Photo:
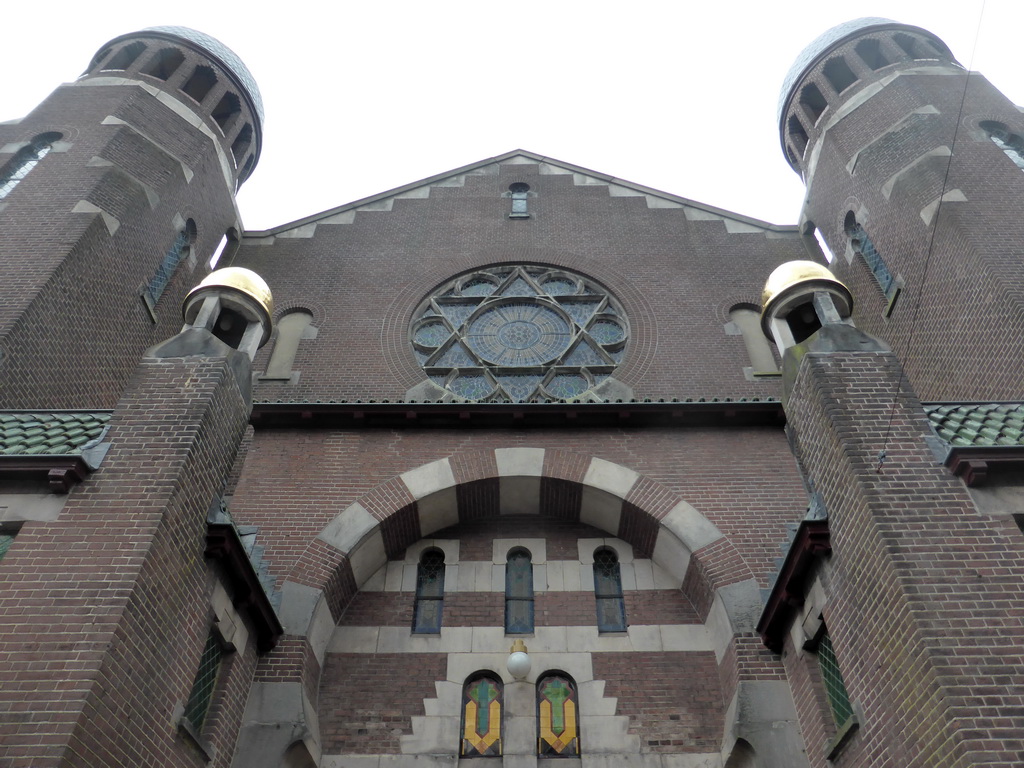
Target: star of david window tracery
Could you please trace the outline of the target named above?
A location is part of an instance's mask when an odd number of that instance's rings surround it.
[[[629,325],[621,306],[603,286],[588,278],[568,271],[538,266],[493,267],[464,275],[442,286],[418,307],[410,329],[413,352],[430,380],[462,400],[492,402],[532,402],[552,400],[599,400],[592,390],[608,378],[623,360],[629,338]]]

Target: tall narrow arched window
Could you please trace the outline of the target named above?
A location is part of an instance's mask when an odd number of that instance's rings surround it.
[[[505,628],[506,634],[517,634],[532,633],[534,629],[534,604],[533,571],[530,553],[521,547],[509,551],[506,567]]]
[[[991,121],[984,121],[979,125],[986,133],[989,139],[1006,154],[1017,167],[1024,170],[1024,140],[1018,135],[1010,132],[1004,124]]]
[[[62,135],[58,133],[45,133],[36,137],[27,145],[18,151],[10,161],[0,171],[0,199],[7,197],[14,189],[51,150],[53,143],[61,139]]]
[[[580,755],[578,697],[576,685],[570,676],[560,672],[549,672],[542,675],[537,684],[538,757],[567,757]]]
[[[439,549],[432,548],[423,552],[418,566],[413,624],[413,633],[440,634],[442,619],[445,571],[444,554]]]
[[[273,379],[286,381],[291,380],[293,373],[293,367],[300,340],[304,338],[313,338],[316,329],[309,329],[313,317],[310,313],[300,310],[296,310],[285,315],[277,322],[275,331],[277,336],[265,374],[259,378],[264,380]]]
[[[502,733],[503,687],[499,678],[491,672],[482,672],[472,676],[465,682],[462,703],[462,720],[460,750],[460,757],[485,757],[500,756],[502,752]]]
[[[772,347],[761,328],[760,321],[760,312],[750,306],[739,305],[732,308],[729,313],[729,318],[734,329],[728,332],[735,334],[737,330],[742,336],[751,365],[749,370],[751,376],[777,375],[779,371]]]
[[[896,280],[868,234],[856,219],[853,213],[849,212],[846,217],[844,228],[850,246],[854,253],[860,255],[869,268],[889,302],[886,312],[887,316],[891,312],[900,293],[902,287],[901,282]]]
[[[620,569],[617,553],[612,548],[604,547],[595,552],[593,566],[598,629],[602,632],[623,632],[627,630]]]
[[[147,287],[146,291],[150,304],[155,305],[167,286],[182,260],[189,256],[196,232],[195,222],[189,219],[179,232],[164,257]]]

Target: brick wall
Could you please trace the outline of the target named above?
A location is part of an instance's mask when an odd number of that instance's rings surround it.
[[[737,303],[756,303],[766,276],[781,262],[807,256],[806,246],[795,233],[729,232],[722,220],[690,221],[684,208],[649,208],[643,197],[611,197],[607,186],[576,186],[571,175],[542,175],[537,164],[503,165],[486,175],[468,175],[463,186],[432,187],[428,198],[394,200],[391,210],[360,211],[350,224],[319,223],[312,238],[244,239],[232,263],[254,269],[266,278],[280,307],[303,307],[312,313],[317,339],[300,342],[294,366],[302,374],[297,385],[263,382],[258,387],[257,398],[304,401],[401,398],[409,388],[425,379],[409,345],[409,324],[416,306],[435,288],[463,271],[503,263],[532,263],[564,267],[596,279],[616,295],[629,317],[631,338],[625,361],[616,375],[633,388],[637,397],[764,396],[778,394],[777,382],[750,382],[744,376],[742,367],[750,365],[741,336],[724,334],[729,309]],[[531,219],[509,220],[509,199],[501,197],[510,183],[525,180],[531,185]],[[264,370],[270,347],[258,359],[256,369]]]
[[[642,752],[664,753],[715,752],[720,748],[720,731],[724,708],[718,676],[718,668],[713,654],[664,652],[657,654],[633,654],[603,653],[594,655],[594,677],[606,681],[605,695],[618,697],[618,713],[630,716],[630,732],[640,736]]]
[[[565,451],[567,456],[588,463],[592,455],[622,464],[662,484],[698,509],[727,536],[762,585],[769,586],[786,537],[785,524],[801,517],[806,507],[806,497],[782,431],[770,429],[724,430],[690,429],[536,431],[428,430],[256,430],[231,508],[240,523],[257,525],[273,572],[283,577],[328,522],[355,501],[404,472],[445,456],[479,456],[500,447],[531,446]],[[515,523],[489,517],[485,524],[514,535]],[[574,542],[571,553],[549,552],[548,557],[558,560],[577,556]],[[471,549],[463,555],[469,559],[490,558],[490,550],[478,555]],[[545,516],[541,531],[551,531],[556,522]]]
[[[809,70],[801,82],[815,82],[831,103],[811,135],[820,144],[804,217],[819,228],[837,258],[830,267],[852,289],[856,302],[855,319],[859,327],[889,342],[900,356],[914,386],[924,400],[999,400],[1019,398],[1024,362],[1019,355],[1005,357],[1006,348],[1020,348],[1024,334],[1024,279],[1019,268],[1019,244],[1024,234],[1016,204],[1024,190],[1024,173],[988,138],[978,124],[986,120],[1001,122],[1012,132],[1024,135],[1024,122],[1017,107],[977,73],[970,73],[936,61],[905,61],[873,72],[861,63],[853,48],[864,37],[884,39],[892,33],[877,33],[852,40],[833,51],[859,70],[860,81],[837,96],[822,75],[823,60]],[[844,220],[848,211],[855,212],[892,274],[904,278],[907,283],[890,317],[884,317],[887,300],[863,259],[857,257],[848,265]],[[921,213],[943,193],[958,190],[966,200],[944,201],[937,219]],[[854,103],[885,79],[886,85],[832,126],[831,120],[846,102]],[[890,61],[907,55],[888,42]]]
[[[147,360],[111,420],[111,449],[101,470],[75,490],[56,523],[25,523],[0,572],[5,607],[0,620],[0,654],[5,660],[0,710],[22,713],[7,723],[0,762],[55,766],[70,755],[87,765],[142,764],[157,766],[203,765],[202,757],[175,727],[174,708],[187,699],[212,618],[209,602],[213,581],[203,558],[207,508],[222,486],[245,428],[247,411],[225,361],[195,358],[186,360]],[[255,660],[251,650],[235,660],[205,735],[219,747],[216,765],[227,766]]]
[[[862,745],[842,757],[841,766],[1015,764],[1024,742],[1024,732],[1014,714],[1024,700],[1005,684],[1024,663],[1021,623],[1011,618],[1024,597],[1024,540],[1012,525],[979,514],[962,483],[936,462],[924,439],[929,430],[915,396],[899,384],[900,370],[893,355],[882,353],[805,356],[788,409],[790,424],[809,476],[828,508],[832,545],[830,595],[824,615],[851,698],[863,706]],[[805,734],[812,757],[823,749],[812,727]],[[884,446],[889,456],[881,472],[877,471],[877,453]],[[978,700],[979,690],[1000,690],[995,698]]]
[[[435,696],[434,680],[445,680],[446,654],[332,654],[327,656],[323,674],[320,697],[321,712],[331,716],[321,716],[321,733],[324,754],[400,754],[400,734],[412,734],[411,717],[423,714],[423,699]]]
[[[62,86],[19,124],[0,126],[0,143],[24,141],[49,130],[63,133],[67,151],[50,151],[5,200],[0,235],[5,280],[0,283],[0,367],[5,381],[0,406],[8,408],[110,408],[116,403],[145,349],[175,333],[181,326],[180,306],[183,295],[205,275],[206,264],[226,230],[236,224],[232,192],[226,184],[212,142],[151,95],[134,86],[87,87]],[[196,221],[195,266],[183,260],[156,307],[158,322],[154,325],[140,297],[141,289],[150,281],[178,233],[175,216]],[[112,234],[100,214],[72,211],[83,200],[119,219]],[[175,154],[173,158],[153,145],[154,140]],[[193,176],[186,180],[183,162]]]

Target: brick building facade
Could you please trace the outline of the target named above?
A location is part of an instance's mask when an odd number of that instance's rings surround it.
[[[1012,766],[1024,760],[1024,539],[1016,521],[1024,514],[1024,293],[1015,202],[1024,188],[1024,120],[1017,109],[924,29],[867,18],[828,31],[801,54],[784,86],[778,116],[784,152],[809,189],[800,223],[779,227],[529,152],[511,152],[269,230],[244,231],[233,196],[259,161],[263,104],[246,66],[217,40],[182,27],[148,29],[105,44],[79,80],[61,87],[26,118],[0,125],[0,765],[388,768],[468,762],[526,768],[559,758],[592,767],[693,768]],[[815,229],[835,255],[828,268]]]

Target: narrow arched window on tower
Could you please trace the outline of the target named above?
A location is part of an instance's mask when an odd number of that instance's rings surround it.
[[[619,559],[616,552],[608,547],[602,547],[595,552],[593,566],[598,628],[600,632],[624,632],[627,630]]]
[[[530,188],[527,183],[517,182],[510,185],[509,191],[512,202],[511,212],[508,218],[528,218],[530,215],[528,211],[528,197]]]
[[[866,231],[856,219],[853,213],[849,211],[844,224],[844,229],[850,246],[854,253],[859,254],[871,271],[887,299],[888,303],[885,314],[890,315],[893,309],[902,289],[902,282],[894,277]]]
[[[985,121],[979,124],[992,142],[1003,151],[1005,155],[1011,159],[1018,168],[1024,170],[1024,140],[1018,135],[1010,132],[1006,126],[1000,123],[991,121]]]
[[[499,678],[491,672],[481,672],[470,677],[464,684],[460,749],[460,757],[495,757],[502,755],[502,724],[503,686]]]
[[[189,219],[179,232],[174,241],[166,253],[159,267],[147,287],[146,292],[150,305],[155,306],[167,286],[182,260],[189,256],[196,232],[195,222]]]
[[[519,634],[532,633],[534,629],[534,603],[533,572],[530,552],[522,548],[516,548],[509,552],[506,567],[505,630],[507,634]]]
[[[578,700],[576,684],[570,676],[561,672],[550,671],[541,676],[537,684],[538,757],[575,757],[580,755]]]
[[[416,595],[414,608],[413,633],[434,634],[441,633],[445,572],[444,554],[440,549],[432,548],[422,553],[417,571]]]
[[[7,197],[14,189],[35,167],[51,150],[54,143],[63,137],[58,133],[45,133],[36,137],[27,145],[19,150],[0,172],[0,199]]]

